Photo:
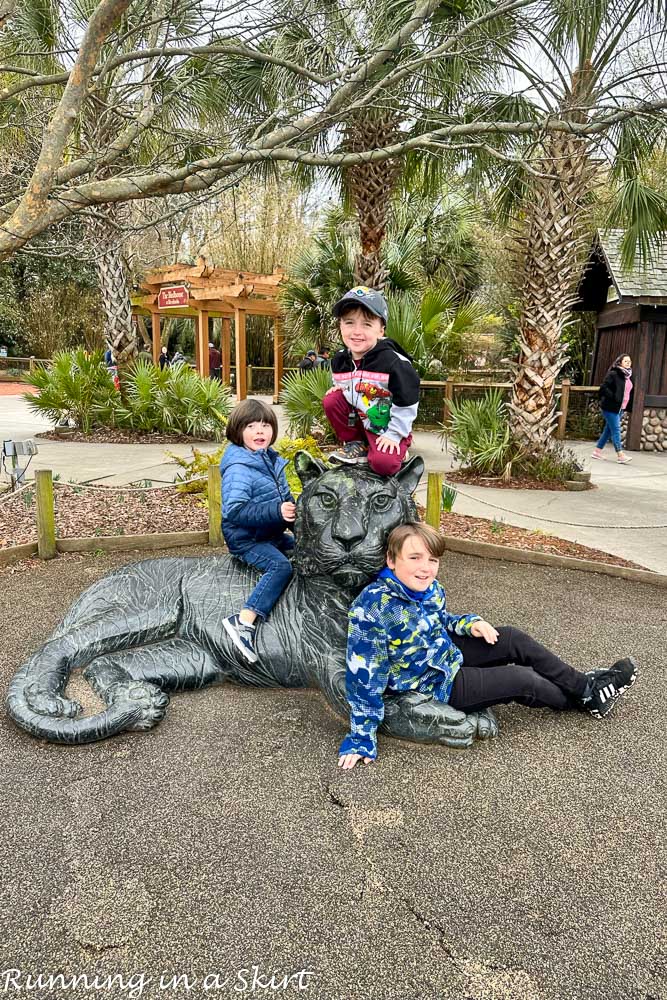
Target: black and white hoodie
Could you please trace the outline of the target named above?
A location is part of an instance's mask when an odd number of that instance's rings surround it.
[[[413,366],[411,358],[391,339],[384,337],[359,360],[355,361],[347,348],[337,352],[330,361],[334,387],[342,389],[346,400],[360,415],[364,427],[375,433],[384,435],[396,443],[409,436],[418,410],[420,378]]]

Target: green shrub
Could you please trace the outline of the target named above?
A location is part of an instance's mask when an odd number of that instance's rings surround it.
[[[443,482],[441,493],[441,510],[447,513],[451,513],[452,511],[458,494],[456,489],[451,485],[446,482]]]
[[[287,374],[283,379],[280,401],[284,407],[289,423],[289,433],[298,437],[308,437],[316,427],[321,427],[326,431],[329,438],[334,437],[324,413],[321,400],[332,384],[331,375],[328,369],[318,368],[304,373],[299,372]]]
[[[50,369],[36,369],[26,380],[40,390],[39,396],[25,396],[32,411],[43,413],[55,422],[69,417],[87,434],[95,427],[121,428],[144,433],[178,433],[194,437],[221,440],[232,403],[229,388],[216,380],[201,377],[185,364],[161,370],[150,361],[138,360],[122,373],[122,393],[117,390],[100,352],[87,353],[83,348],[74,351],[57,353]]]
[[[486,475],[507,475],[513,461],[519,457],[519,450],[511,435],[507,410],[499,390],[491,390],[480,399],[466,400],[450,403],[451,420],[448,427],[444,427],[442,436],[453,443],[455,456],[461,462],[462,466]]]
[[[123,400],[117,411],[118,425],[137,431],[181,433],[193,437],[221,440],[232,403],[229,387],[214,379],[203,378],[185,364],[161,369],[149,362],[136,361],[123,377]]]
[[[50,369],[36,368],[26,377],[27,383],[39,389],[39,395],[24,394],[24,398],[32,411],[47,416],[55,424],[62,420],[71,419],[87,434],[99,423],[97,408],[101,407],[106,410],[113,410],[118,402],[118,392],[114,386],[112,376],[104,365],[102,352],[96,351],[89,354],[83,347],[69,352],[56,352]]]
[[[450,404],[452,417],[450,425],[442,428],[442,437],[452,441],[454,448],[454,453],[464,469],[490,476],[501,476],[508,479],[514,474],[545,482],[550,481],[563,481],[573,478],[573,473],[583,469],[573,451],[564,449],[560,443],[553,441],[548,448],[539,455],[529,455],[512,436],[507,409],[499,390],[491,390],[482,399],[468,400]]]
[[[559,443],[554,442],[550,448],[537,458],[525,459],[520,463],[521,473],[539,481],[563,481],[572,479],[574,473],[582,471],[583,467],[572,450],[563,448]]]

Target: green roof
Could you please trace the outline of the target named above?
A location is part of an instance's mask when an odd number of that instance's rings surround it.
[[[652,261],[645,269],[637,264],[630,272],[621,268],[621,244],[624,232],[620,229],[601,231],[598,235],[599,240],[610,275],[621,299],[634,298],[667,298],[667,232],[662,234],[663,238],[660,248],[654,252]]]

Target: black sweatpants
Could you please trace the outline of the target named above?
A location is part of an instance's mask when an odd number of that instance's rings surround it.
[[[533,707],[547,707],[558,709],[572,708],[572,701],[583,695],[587,681],[584,674],[575,670],[530,636],[515,627],[502,626],[497,629],[499,636],[496,644],[489,644],[482,638],[452,634],[451,638],[463,654],[463,663],[454,680],[449,703],[458,710],[473,711],[494,705],[515,702]]]

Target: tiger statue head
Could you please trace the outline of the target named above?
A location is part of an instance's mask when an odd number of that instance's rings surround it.
[[[381,477],[363,465],[329,467],[314,459],[306,452],[299,452],[295,457],[295,467],[304,488],[299,500],[295,527],[296,543],[293,562],[296,572],[303,576],[328,576],[344,588],[361,589],[385,566],[386,539],[393,528],[408,521],[418,520],[413,495],[424,469],[424,461],[417,455],[405,464],[394,477]]]

